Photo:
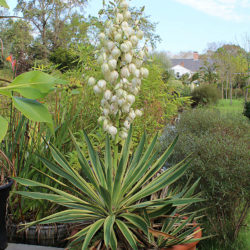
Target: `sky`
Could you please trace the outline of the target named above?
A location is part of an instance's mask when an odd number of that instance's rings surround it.
[[[250,36],[250,0],[131,0],[129,5],[140,7],[145,5],[145,14],[151,16],[151,21],[158,23],[156,33],[159,34],[162,40],[157,46],[157,51],[169,51],[174,54],[180,51],[197,51],[201,53],[205,51],[209,43],[239,43],[243,39],[242,37],[247,34]],[[90,0],[85,14],[97,15],[98,12],[102,5],[103,0]],[[12,9],[16,4],[16,0],[6,0]]]

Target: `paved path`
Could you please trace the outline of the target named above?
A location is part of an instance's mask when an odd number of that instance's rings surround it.
[[[43,246],[27,245],[23,244],[19,244],[9,243],[7,249],[5,250],[64,250],[64,248],[58,248]]]

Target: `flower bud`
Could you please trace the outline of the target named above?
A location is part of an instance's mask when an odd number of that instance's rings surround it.
[[[138,42],[138,38],[134,35],[132,36],[131,36],[130,40],[133,45],[133,46],[137,46]]]
[[[141,74],[143,78],[147,78],[149,74],[149,73],[148,69],[144,68],[141,68]]]
[[[125,103],[125,99],[121,98],[123,99],[119,99],[117,102],[119,106],[121,106]]]
[[[116,69],[117,65],[117,61],[114,59],[110,60],[109,60],[108,64],[111,70],[112,70]]]
[[[124,56],[124,61],[129,64],[130,63],[132,62],[132,58],[133,58],[131,54],[130,53],[126,53]]]
[[[110,41],[108,41],[106,45],[109,51],[112,51],[115,46],[114,42]]]
[[[112,94],[110,90],[106,90],[104,94],[104,98],[107,100],[109,100],[112,96]]]
[[[125,11],[124,14],[124,19],[128,20],[129,19],[131,18],[131,14],[130,11]]]
[[[126,139],[128,135],[128,133],[123,131],[122,130],[119,134],[119,135],[122,139]]]
[[[122,107],[122,111],[125,113],[129,113],[130,109],[130,105],[127,103],[125,103]]]
[[[128,7],[128,3],[124,0],[122,0],[119,5],[121,7],[119,8],[127,9]]]
[[[114,95],[113,97],[112,95],[111,102],[117,102],[117,98],[118,99],[116,95]]]
[[[104,80],[99,80],[98,83],[98,87],[102,89],[106,88],[106,81]]]
[[[117,71],[112,71],[110,74],[110,82],[112,83],[116,82],[117,78],[118,80],[119,75]]]
[[[135,96],[133,95],[127,95],[126,100],[131,104],[133,104],[135,101]]]
[[[108,128],[108,132],[113,136],[115,136],[117,133],[117,128],[113,126],[111,126]]]
[[[122,68],[121,71],[121,76],[125,78],[127,78],[131,75],[130,74],[128,67],[127,68],[126,66]]]
[[[122,43],[124,44],[121,44],[121,51],[125,53],[129,52],[130,49],[126,43]]]
[[[103,41],[105,38],[105,34],[104,33],[100,33],[98,36],[99,40]]]
[[[124,18],[122,14],[120,13],[118,13],[116,19],[116,21],[119,25],[123,20]]]
[[[129,67],[129,71],[134,75],[135,73],[133,72],[135,72],[137,68],[136,68],[135,64],[131,63],[130,63],[128,67]]]
[[[138,54],[139,58],[143,59],[145,55],[144,51],[142,49]]]
[[[125,29],[129,27],[128,23],[125,21],[124,22],[123,21],[121,25],[122,29]]]
[[[137,109],[135,112],[136,116],[137,116],[141,117],[142,115],[142,111]]]
[[[135,112],[133,111],[135,110],[131,110],[129,114],[129,118],[130,116],[131,120],[134,120],[136,116]]]
[[[108,116],[109,114],[109,109],[105,108],[104,110],[103,108],[103,112],[104,116]]]
[[[105,62],[102,66],[102,70],[103,74],[107,73],[111,70],[109,70],[109,65],[106,63]]]
[[[130,129],[130,124],[127,119],[126,121],[125,119],[124,126],[126,129]]]
[[[88,85],[91,86],[95,84],[96,82],[96,81],[94,77],[90,77],[88,81]]]
[[[139,40],[143,39],[144,33],[143,31],[139,30],[136,35],[138,39],[141,39]]]
[[[114,41],[120,42],[122,39],[122,35],[120,33],[116,33],[114,39],[116,40]]]
[[[121,54],[121,52],[116,46],[112,51],[111,53],[114,58],[118,58]]]
[[[97,86],[99,85],[95,85],[93,88],[93,89],[96,95],[97,94],[98,94],[102,92],[102,90]]]

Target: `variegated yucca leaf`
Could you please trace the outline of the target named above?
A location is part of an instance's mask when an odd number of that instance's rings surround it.
[[[190,228],[187,235],[181,231],[192,221],[193,217],[186,221],[174,216],[179,210],[184,208],[192,203],[201,201],[200,197],[192,196],[197,183],[189,189],[185,187],[181,192],[170,192],[164,197],[151,200],[151,196],[177,181],[185,172],[189,165],[189,160],[187,159],[172,167],[162,171],[163,166],[171,154],[177,141],[177,138],[159,158],[155,150],[157,135],[145,149],[146,139],[145,133],[132,156],[130,154],[130,148],[132,137],[132,130],[131,128],[119,156],[117,167],[114,167],[114,158],[109,137],[106,138],[105,157],[101,160],[93,147],[86,133],[84,135],[88,150],[88,158],[83,154],[72,134],[72,138],[76,148],[83,175],[80,174],[71,167],[65,158],[54,146],[50,145],[50,149],[55,163],[49,161],[42,157],[40,159],[52,173],[65,181],[59,181],[55,177],[49,176],[60,188],[56,188],[37,182],[20,178],[14,178],[18,183],[31,187],[39,187],[47,189],[48,193],[36,192],[15,192],[21,195],[35,199],[45,199],[65,207],[65,211],[59,212],[39,220],[26,224],[24,228],[38,224],[57,223],[75,223],[91,221],[90,225],[82,229],[72,237],[71,245],[82,241],[82,249],[88,249],[96,232],[101,232],[103,241],[107,248],[116,249],[119,235],[134,249],[145,244],[145,240],[150,245],[158,231],[153,228],[153,221],[162,221],[162,231],[157,241],[160,246],[169,245],[184,242],[188,235],[192,234],[195,229]],[[162,234],[170,235],[170,238],[162,237]],[[176,228],[176,223],[181,226]],[[178,236],[183,233],[183,237]],[[48,173],[43,173],[48,176]]]

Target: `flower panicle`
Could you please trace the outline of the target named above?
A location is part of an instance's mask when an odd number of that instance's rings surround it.
[[[148,77],[149,71],[142,66],[146,52],[146,48],[139,48],[140,39],[142,41],[144,37],[144,33],[138,26],[139,20],[133,21],[131,12],[129,10],[129,6],[126,0],[115,0],[115,14],[113,18],[106,21],[104,32],[100,33],[98,37],[100,41],[100,54],[98,58],[98,62],[101,66],[101,70],[103,75],[103,79],[97,80],[93,77],[89,77],[88,84],[92,86],[95,93],[102,96],[101,107],[102,114],[98,121],[102,124],[104,131],[108,132],[114,138],[118,132],[121,139],[126,139],[131,124],[137,116],[142,116],[142,111],[138,109],[134,110],[133,106],[135,102],[136,97],[140,91],[142,80]],[[120,126],[118,129],[116,122],[118,118]]]

